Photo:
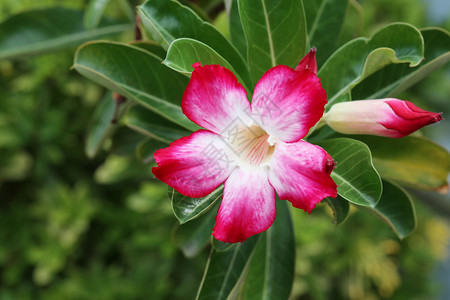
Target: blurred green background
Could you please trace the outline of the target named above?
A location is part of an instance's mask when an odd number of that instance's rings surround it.
[[[19,299],[194,299],[210,251],[206,249],[194,258],[186,258],[174,243],[173,234],[177,224],[166,195],[167,187],[152,178],[149,162],[138,160],[134,147],[143,139],[136,133],[120,125],[115,136],[93,160],[86,157],[85,138],[95,106],[102,98],[108,96],[107,92],[70,69],[75,49],[65,51],[22,59],[0,60],[0,300]],[[331,223],[331,213],[326,205],[321,205],[310,215],[298,210],[293,211],[297,237],[297,267],[292,299],[449,299],[450,265],[450,198],[437,197],[431,193],[420,193],[424,201],[415,199],[419,225],[416,232],[403,241],[398,240],[389,227],[367,212],[352,209],[350,219],[336,228]],[[368,36],[381,26],[393,21],[405,21],[418,27],[439,26],[450,29],[448,2],[409,0],[352,1],[341,39],[341,44],[357,36]],[[449,112],[450,70],[447,65],[400,97],[421,104],[424,109]],[[86,0],[0,0],[0,20],[19,12],[39,7],[59,6],[85,8]],[[425,130],[425,134],[450,149],[450,123],[445,119],[441,124]],[[109,4],[107,14],[118,15],[117,6]],[[223,15],[219,15],[215,24],[223,26]],[[128,40],[132,37],[123,36],[118,39]]]

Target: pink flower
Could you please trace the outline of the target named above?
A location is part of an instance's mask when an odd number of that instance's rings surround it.
[[[337,197],[336,185],[330,176],[334,163],[329,154],[321,148],[301,140],[323,115],[326,95],[313,69],[299,66],[297,71],[282,65],[272,68],[265,73],[256,85],[251,104],[247,99],[247,93],[230,70],[217,65],[202,65],[196,62],[190,81],[182,98],[182,110],[189,119],[207,129],[197,131],[172,143],[168,148],[158,150],[154,155],[157,166],[152,171],[156,177],[186,196],[193,197],[202,197],[207,195],[224,182],[224,193],[212,234],[219,240],[226,242],[242,242],[251,236],[267,230],[274,221],[276,213],[275,191],[280,199],[290,201],[294,207],[300,208],[310,212],[324,197]]]
[[[425,126],[442,120],[442,114],[425,111],[410,102],[391,98],[385,99],[352,101],[339,103],[332,106],[328,113],[325,116],[326,123],[333,129],[338,132],[348,134],[367,134],[398,138],[404,137]]]

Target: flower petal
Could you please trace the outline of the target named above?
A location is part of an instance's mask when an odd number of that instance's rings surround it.
[[[212,132],[204,130],[200,130],[193,133],[188,137],[184,137],[170,144],[169,148],[161,149],[155,152],[154,157],[158,166],[153,168],[152,171],[156,178],[164,182],[186,196],[197,198],[206,196],[224,182],[236,165],[236,160],[233,153],[220,136]]]
[[[323,114],[325,104],[327,103],[325,90],[321,87],[320,80],[314,73],[306,69],[300,72],[298,72],[286,66],[280,65],[267,71],[258,82],[255,88],[252,103],[252,115],[262,128],[273,137],[284,142],[296,142],[305,136],[311,127],[319,121]]]
[[[270,183],[275,189],[280,199],[290,201],[294,207],[300,208],[306,211],[311,212],[315,205],[326,197],[331,197],[335,198],[337,195],[337,186],[329,175],[334,167],[334,163],[330,155],[320,147],[304,141],[300,141],[295,143],[277,143],[271,162],[271,169],[269,179]]]
[[[216,223],[213,232],[214,237],[220,241],[233,243],[238,242],[242,242],[251,236],[267,230],[271,226],[274,221],[276,213],[276,208],[275,191],[268,181],[268,170],[265,168],[242,168],[235,170],[225,182],[223,199],[216,219]]]
[[[296,71],[300,71],[300,72],[306,69],[307,69],[314,73],[315,74],[317,74],[317,70],[316,53],[317,50],[314,46],[302,59],[299,63],[296,68]]]
[[[245,121],[249,120],[250,106],[249,102],[246,97],[246,92],[232,72],[225,68],[218,65],[206,65],[202,67],[199,62],[193,65],[194,69],[191,78],[183,96],[181,106],[184,113],[190,120],[203,127],[219,134],[223,131],[238,117]]]

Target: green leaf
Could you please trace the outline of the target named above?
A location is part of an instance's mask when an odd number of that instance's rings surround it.
[[[333,224],[338,225],[342,224],[346,219],[347,219],[350,208],[350,206],[347,200],[338,195],[336,198],[333,198],[329,197],[325,199],[326,202],[332,210],[334,218],[333,220]]]
[[[180,107],[182,96],[188,81],[186,77],[162,65],[160,60],[152,54],[137,47],[119,43],[107,42],[97,42],[95,43],[88,43],[80,47],[75,55],[74,68],[81,74],[99,84],[135,101],[139,104],[183,127],[193,131],[199,128],[184,115]]]
[[[327,109],[333,105],[339,97],[347,93],[362,80],[386,66],[393,63],[408,63],[412,66],[416,66],[422,61],[424,49],[422,35],[416,28],[410,25],[402,23],[395,23],[384,27],[375,34],[371,39],[363,38],[358,38],[351,41],[339,48],[325,63],[318,73],[322,83],[323,88],[327,91],[328,100]]]
[[[338,186],[337,191],[340,196],[353,203],[365,206],[375,207],[381,196],[382,192],[382,185],[380,177],[378,173],[373,166],[371,153],[369,148],[363,143],[356,140],[345,138],[337,138],[316,143],[325,149],[332,157],[336,163],[336,167],[331,174],[331,176]]]
[[[423,137],[410,136],[399,139],[395,139],[372,136],[356,136],[356,138],[367,144],[371,149],[375,166],[383,178],[395,181],[403,185],[419,189],[430,190],[435,190],[444,189],[448,186],[447,177],[450,171],[450,154],[445,148]]]
[[[210,243],[212,235],[212,230],[214,226],[215,222],[215,217],[217,213],[219,206],[217,202],[209,211],[197,218],[185,224],[179,226],[175,233],[174,238],[175,243],[182,251],[185,256],[189,258],[194,257]]]
[[[181,38],[174,41],[170,46],[167,53],[167,56],[163,63],[174,70],[188,76],[192,73],[193,69],[192,65],[199,61],[203,64],[218,64],[232,71],[238,78],[239,82],[243,83],[244,87],[248,90],[248,88],[240,76],[232,66],[232,65],[209,46],[199,41],[187,38]]]
[[[237,244],[228,251],[224,251],[218,252],[212,249],[196,299],[199,300],[208,300],[212,299],[219,300],[225,300],[232,291],[242,274],[251,257],[259,237],[258,235],[249,238],[241,244]]]
[[[90,0],[84,14],[84,24],[87,29],[92,29],[97,27],[100,21],[104,11],[107,5],[109,4],[110,0]]]
[[[91,158],[95,157],[100,150],[103,145],[104,141],[113,133],[117,125],[112,123],[114,117],[115,107],[115,103],[112,96],[112,94],[110,91],[100,102],[97,106],[92,116],[91,121],[90,128],[87,135],[85,147],[85,152],[88,157]]]
[[[83,24],[83,11],[75,10],[64,8],[49,8],[47,9],[33,10],[14,15],[4,21],[0,25],[0,59],[21,57],[59,50],[74,47],[82,43],[90,40],[97,39],[126,31],[132,29],[132,25],[121,23],[108,19],[100,23],[99,27],[91,30],[86,30]]]
[[[168,193],[169,197],[171,200],[174,213],[181,225],[196,218],[207,211],[212,205],[218,201],[221,197],[223,193],[223,184],[215,190],[207,196],[200,198],[193,198],[185,196],[181,194],[172,188],[169,188]]]
[[[136,149],[136,155],[139,160],[146,164],[154,160],[153,155],[156,150],[163,148],[167,146],[167,144],[160,141],[149,138],[149,139],[142,140],[137,146]]]
[[[182,137],[191,134],[188,131],[155,113],[141,106],[134,106],[129,109],[124,118],[125,125],[134,130],[157,140],[168,144]]]
[[[231,249],[232,247],[236,245],[236,244],[231,243],[227,243],[220,241],[216,239],[212,236],[211,237],[212,245],[215,251],[219,252],[222,251],[227,251]]]
[[[416,217],[413,202],[409,195],[402,189],[396,185],[387,181],[383,181],[383,194],[374,211],[382,220],[390,226],[400,239],[403,239],[414,231],[416,226]]]
[[[243,57],[247,57],[247,43],[245,35],[243,30],[239,12],[238,4],[238,0],[225,0],[225,5],[228,16],[229,22],[229,30],[231,38],[232,43]]]
[[[248,300],[255,299],[288,299],[293,284],[295,267],[295,240],[292,222],[288,205],[286,201],[281,200],[277,200],[277,215],[274,223],[266,232],[262,233],[253,254],[245,280],[243,291],[243,298]]]
[[[243,59],[237,51],[221,33],[209,23],[204,21],[189,8],[180,4],[179,2],[171,0],[155,0],[149,1],[138,7],[144,29],[155,41],[167,49],[172,42],[179,38],[189,38],[197,40],[209,46],[232,65],[244,82],[249,87],[251,82],[248,69]]]
[[[166,56],[166,51],[159,45],[156,42],[152,41],[135,41],[130,43],[132,45],[138,47],[147,51],[153,54],[158,57],[162,62]]]
[[[437,69],[441,67],[450,61],[450,36],[448,32],[439,28],[429,28],[421,31],[424,39],[425,49],[424,60],[418,67],[412,67],[402,64],[388,66],[378,71],[361,82],[351,91],[355,99],[374,99],[395,96],[424,78]]]
[[[308,38],[311,46],[317,47],[316,59],[319,67],[323,64],[326,59],[333,53],[336,48],[339,36],[346,14],[348,0],[303,0],[303,3],[308,27]]]
[[[306,24],[304,11],[302,1],[292,0],[280,0],[276,1],[260,0],[238,0],[239,11],[243,28],[248,44],[248,55],[247,57],[253,82],[255,84],[268,69],[277,65],[286,65],[294,68],[305,54],[306,46]]]

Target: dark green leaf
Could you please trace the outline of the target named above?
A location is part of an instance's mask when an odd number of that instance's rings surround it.
[[[108,42],[99,42],[95,43],[88,43],[79,48],[75,56],[74,67],[79,73],[105,87],[113,90],[129,99],[135,100],[137,103],[148,108],[166,118],[190,130],[197,130],[199,127],[189,120],[183,113],[180,106],[183,93],[186,87],[188,79],[184,76],[172,70],[161,64],[160,59],[148,52],[137,47],[124,44]]]
[[[384,27],[376,33],[371,39],[363,38],[358,38],[351,41],[339,48],[325,63],[318,73],[322,83],[323,88],[327,91],[328,100],[327,109],[333,105],[339,97],[347,93],[362,80],[386,66],[393,63],[408,63],[412,66],[416,66],[423,60],[423,41],[421,33],[414,27],[410,25],[402,23],[395,23]]]
[[[141,17],[142,23],[147,33],[157,42],[167,49],[172,42],[179,38],[191,38],[199,41],[209,46],[232,65],[244,81],[247,86],[250,86],[250,77],[248,69],[243,59],[237,51],[221,33],[209,23],[202,20],[189,8],[180,4],[179,2],[170,0],[155,0],[146,2],[138,8]]]
[[[168,144],[182,137],[191,134],[183,128],[153,112],[140,106],[134,106],[129,109],[124,118],[125,125],[132,129],[145,135],[153,138],[160,141]]]
[[[425,138],[421,137],[410,136],[399,139],[395,139],[372,136],[357,136],[357,138],[367,144],[371,149],[375,166],[383,178],[396,181],[401,184],[415,188],[429,190],[438,190],[448,186],[447,177],[450,171],[450,154],[445,148]]]
[[[162,62],[166,56],[166,51],[159,45],[156,42],[152,41],[134,41],[136,42],[132,42],[131,45],[138,47],[147,51],[157,56]]]
[[[409,195],[404,190],[397,186],[384,180],[383,183],[383,194],[374,211],[378,216],[392,228],[399,238],[403,239],[414,231],[416,226],[416,217],[413,203]]]
[[[243,29],[239,13],[238,4],[238,0],[225,0],[225,4],[228,16],[229,22],[229,30],[231,38],[232,43],[237,49],[243,57],[247,57],[247,43]]]
[[[150,138],[145,140],[144,140],[139,143],[136,148],[136,155],[139,160],[146,164],[154,160],[153,155],[155,151],[162,148],[167,147],[167,144]]]
[[[425,46],[425,59],[418,67],[411,67],[405,64],[390,65],[380,70],[367,78],[357,85],[351,92],[355,99],[371,99],[382,98],[396,95],[407,88],[413,85],[427,76],[435,70],[441,67],[450,61],[450,37],[449,33],[441,29],[435,28],[430,28],[422,30]]]
[[[311,46],[317,47],[316,59],[319,67],[323,64],[326,59],[333,53],[336,48],[339,35],[346,13],[348,2],[348,0],[303,0],[308,30],[308,37]]]
[[[64,8],[49,8],[20,13],[11,17],[0,24],[0,59],[11,58],[37,54],[74,47],[84,42],[123,32],[132,29],[132,25],[120,23],[110,20],[104,20],[97,28],[87,31],[83,24],[83,12],[81,11]]]
[[[277,200],[277,215],[274,223],[267,231],[261,234],[257,245],[254,251],[246,277],[243,289],[243,298],[248,300],[255,299],[265,299],[269,300],[288,299],[293,283],[295,267],[295,241],[292,222],[287,201]]]
[[[238,0],[239,11],[243,28],[248,44],[248,55],[247,57],[253,82],[255,84],[268,69],[277,65],[286,65],[294,68],[305,54],[306,46],[306,23],[302,1],[292,0],[281,0],[275,1],[261,0],[257,1],[253,0]]]
[[[219,252],[222,251],[227,251],[229,250],[234,246],[238,244],[229,243],[226,243],[218,240],[211,236],[212,244],[213,247],[215,251]]]
[[[241,244],[237,244],[228,251],[224,251],[218,252],[212,249],[196,299],[199,300],[208,300],[212,299],[219,300],[225,300],[233,289],[241,276],[252,255],[259,236],[252,236]]]
[[[331,176],[338,186],[338,194],[350,202],[364,206],[375,207],[381,196],[382,192],[382,185],[380,177],[373,165],[370,149],[363,143],[356,140],[345,138],[337,138],[316,143],[325,149],[332,157],[336,163],[336,167],[331,174]]]
[[[213,229],[219,205],[216,203],[209,211],[197,218],[185,224],[179,226],[174,236],[175,243],[179,246],[185,256],[190,258],[196,255],[205,247],[210,243]]]
[[[196,218],[208,210],[215,202],[221,198],[223,191],[223,185],[222,185],[208,195],[204,197],[200,198],[193,198],[185,196],[181,194],[172,188],[169,188],[168,193],[169,197],[172,202],[172,207],[175,215],[181,224],[185,223]]]
[[[325,199],[326,202],[332,210],[333,214],[334,217],[333,222],[336,226],[341,224],[347,219],[350,208],[350,206],[347,200],[338,195],[336,198],[333,198],[329,197]]]

